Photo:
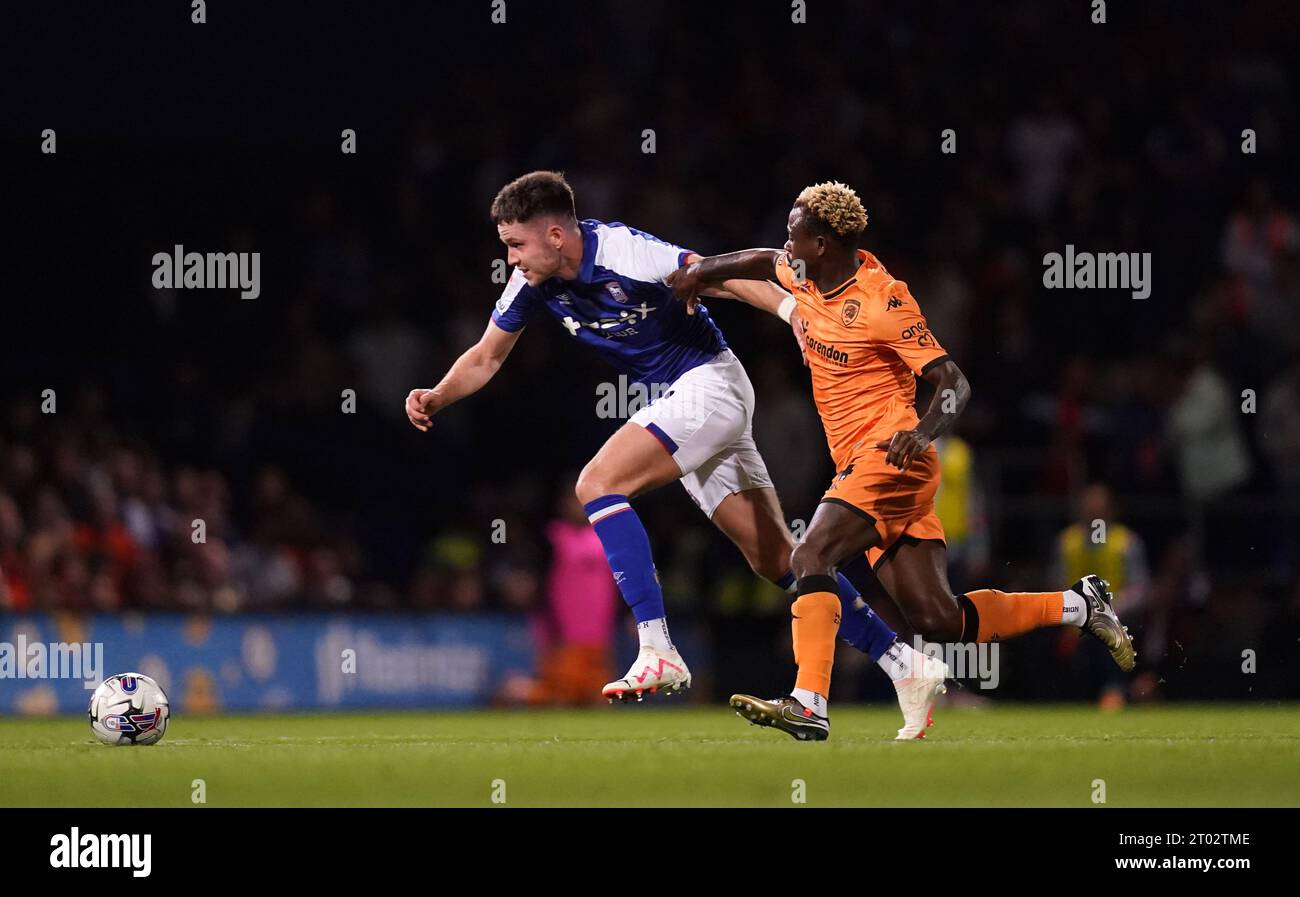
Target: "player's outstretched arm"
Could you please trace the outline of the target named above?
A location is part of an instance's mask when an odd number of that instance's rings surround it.
[[[723,287],[705,287],[700,290],[699,295],[712,298],[721,298],[734,300],[740,298]],[[681,267],[692,264],[699,261],[705,257],[693,252],[687,255]],[[688,309],[688,313],[693,313],[693,309]],[[664,283],[670,282],[666,277]]]
[[[686,265],[673,272],[665,280],[678,298],[686,302],[688,312],[693,313],[701,290],[711,287],[717,287],[730,280],[768,280],[776,277],[776,259],[782,255],[782,250],[768,249],[751,249],[732,253],[701,258]]]
[[[793,297],[785,290],[771,281],[761,280],[742,280],[734,279],[723,282],[722,289],[733,298],[758,309],[783,318],[782,306],[788,298],[793,303]]]
[[[729,280],[723,283],[723,289],[740,301],[779,317],[789,325],[805,366],[808,364],[805,350],[804,323],[797,306],[797,302],[791,294],[771,281]]]
[[[784,253],[779,249],[752,249],[718,256],[703,257],[693,254],[687,258],[688,263],[670,274],[665,281],[673,290],[675,296],[686,302],[688,314],[693,314],[700,295],[721,295],[736,299],[780,317],[789,324],[804,363],[808,364],[804,348],[804,326],[793,297],[768,279],[776,277],[776,262]]]
[[[408,395],[405,407],[408,418],[415,427],[423,432],[430,428],[432,415],[454,402],[474,393],[486,385],[499,369],[519,338],[522,330],[510,332],[489,321],[483,336],[457,359],[437,386],[431,389],[414,389]]]

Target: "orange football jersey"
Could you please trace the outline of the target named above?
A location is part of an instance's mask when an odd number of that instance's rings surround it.
[[[857,250],[860,265],[851,279],[823,295],[811,280],[798,281],[787,254],[777,259],[778,281],[796,298],[805,326],[805,353],[810,366],[813,392],[836,468],[842,470],[863,447],[872,449],[876,440],[889,440],[896,431],[915,428],[919,421],[914,407],[916,387],[914,376],[948,355],[929,328],[906,284],[891,277],[882,264],[869,252]]]

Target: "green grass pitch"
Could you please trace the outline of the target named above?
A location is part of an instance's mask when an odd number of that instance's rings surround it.
[[[0,806],[192,806],[193,780],[204,780],[208,806],[493,806],[494,785],[507,806],[792,806],[801,791],[807,806],[1094,806],[1095,779],[1105,780],[1106,806],[1300,806],[1300,705],[1139,707],[1108,715],[1088,706],[1000,706],[982,709],[939,708],[929,739],[895,744],[891,739],[900,722],[895,707],[833,708],[831,741],[799,744],[780,733],[747,725],[724,706],[675,709],[646,705],[572,711],[413,712],[175,717],[163,743],[145,748],[112,748],[93,742],[84,717],[0,720]]]

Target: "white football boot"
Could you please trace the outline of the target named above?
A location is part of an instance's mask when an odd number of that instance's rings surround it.
[[[654,693],[662,691],[666,694],[683,691],[691,686],[691,675],[683,659],[676,649],[661,651],[649,645],[641,647],[637,657],[623,678],[606,684],[602,690],[602,695],[612,703],[615,699],[624,701],[633,696],[641,702],[644,693]]]
[[[933,725],[932,708],[937,697],[946,693],[945,679],[949,676],[948,666],[941,660],[918,652],[920,670],[913,670],[912,676],[894,681],[900,708],[903,714],[905,725],[899,729],[895,740],[913,740],[926,738],[926,728]]]

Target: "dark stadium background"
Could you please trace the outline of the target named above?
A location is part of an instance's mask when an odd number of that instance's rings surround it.
[[[408,388],[431,385],[483,328],[498,292],[490,266],[502,253],[486,209],[501,183],[535,167],[567,171],[583,217],[620,220],[705,253],[782,242],[790,200],[807,183],[838,178],[859,190],[872,218],[865,242],[914,292],[938,335],[970,378],[975,396],[960,426],[986,494],[987,562],[954,572],[955,583],[1013,589],[1053,589],[1052,548],[1088,483],[1110,487],[1121,519],[1144,540],[1152,584],[1143,607],[1130,614],[1145,675],[1138,699],[1300,697],[1300,239],[1297,235],[1297,14],[1292,3],[1109,3],[1107,24],[1090,24],[1088,3],[809,3],[807,25],[790,24],[788,3],[510,3],[506,25],[490,24],[490,3],[303,5],[209,3],[207,25],[190,25],[187,4],[139,3],[7,11],[3,161],[6,264],[0,360],[0,623],[37,612],[402,612],[537,614],[547,601],[544,526],[571,478],[618,423],[595,416],[596,385],[615,376],[548,323],[534,325],[491,385],[417,434],[400,412]],[[675,486],[640,502],[663,575],[674,629],[712,668],[702,695],[782,689],[790,671],[787,610]],[[781,323],[718,300],[709,307],[758,386],[757,434],[790,518],[808,518],[831,470],[799,360]],[[1232,416],[1249,459],[1247,476],[1199,500],[1181,471],[1169,417],[1198,371],[1221,384],[1235,404],[1252,388],[1260,410]],[[1053,632],[1004,645],[1002,697],[1095,699],[1105,680]],[[150,257],[179,243],[193,251],[260,251],[262,296],[242,301],[234,291],[156,291],[150,286]],[[1070,243],[1081,249],[1153,253],[1153,294],[1139,301],[1122,290],[1046,291],[1041,257]],[[125,568],[103,547],[131,493],[152,490],[146,503],[165,535]],[[297,586],[270,599],[247,587],[260,571],[212,559],[255,547],[295,558]],[[886,697],[884,679],[859,665],[836,674],[840,696]],[[208,520],[207,546],[188,542],[190,516]],[[57,130],[58,155],[39,153],[41,129]],[[341,129],[357,130],[357,155],[339,153]],[[58,414],[40,414],[41,389],[57,390]],[[1241,675],[1244,648],[1258,652],[1259,673]],[[357,390],[357,414],[340,413],[340,392]],[[1242,129],[1257,130],[1258,152],[1242,154]],[[657,153],[640,152],[644,128],[656,130]],[[494,519],[507,522],[506,544],[489,541]],[[956,131],[957,153],[939,152],[945,128]],[[152,487],[122,485],[133,466]]]

